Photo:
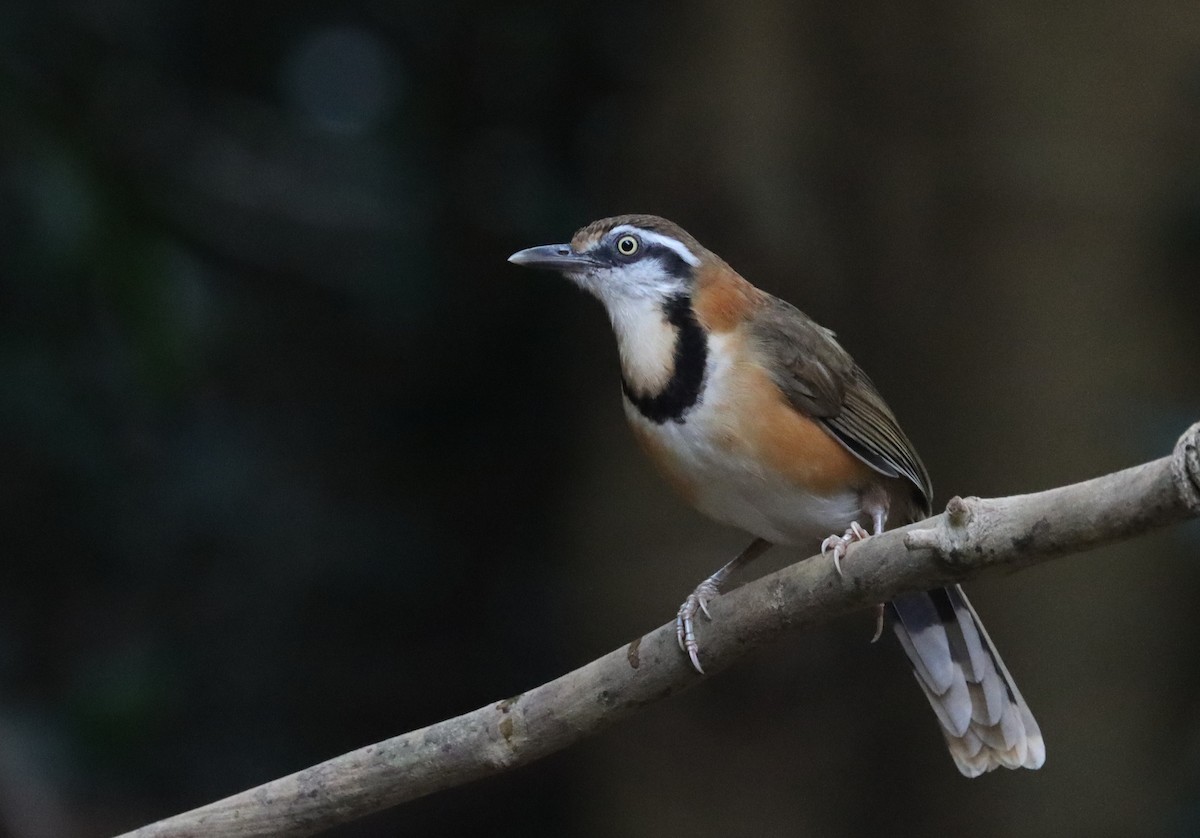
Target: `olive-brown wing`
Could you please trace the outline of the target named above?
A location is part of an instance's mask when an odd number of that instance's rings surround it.
[[[818,420],[854,455],[884,476],[907,478],[918,492],[927,513],[932,499],[932,488],[927,470],[889,408],[871,381],[836,340],[834,334],[788,303],[771,296],[751,321],[751,331],[761,362],[794,408]]]

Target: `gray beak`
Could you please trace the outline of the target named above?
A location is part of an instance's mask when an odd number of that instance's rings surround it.
[[[531,268],[553,270],[570,273],[577,272],[589,267],[597,267],[600,263],[586,255],[577,253],[567,244],[537,246],[522,250],[510,256],[508,261],[514,264]]]

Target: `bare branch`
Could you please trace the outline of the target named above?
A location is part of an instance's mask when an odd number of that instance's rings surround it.
[[[1130,537],[1200,515],[1200,426],[1197,422],[1182,436],[1172,456],[1095,479],[1034,494],[995,499],[952,498],[945,513],[851,546],[841,580],[827,558],[801,561],[716,599],[711,605],[714,621],[703,625],[702,661],[710,675],[787,629],[819,623],[903,593],[970,579],[998,569],[1011,570]],[[170,836],[305,836],[391,806],[531,762],[593,734],[653,703],[702,681],[677,647],[673,621],[570,673],[530,691],[441,722],[348,753],[312,767],[127,834],[139,838]]]

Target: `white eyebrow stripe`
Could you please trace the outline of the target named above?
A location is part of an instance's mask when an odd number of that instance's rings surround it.
[[[695,268],[700,265],[700,260],[685,246],[677,240],[661,234],[631,225],[621,225],[613,229],[612,234],[617,235],[623,233],[635,233],[646,242],[661,245],[675,252],[679,257]]]

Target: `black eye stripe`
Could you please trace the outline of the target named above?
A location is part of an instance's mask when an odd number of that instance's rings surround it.
[[[647,241],[639,239],[639,248],[631,255],[621,254],[618,243],[630,233],[608,242],[597,255],[614,267],[631,264],[649,259],[658,259],[666,273],[682,280],[694,277],[694,268],[680,256],[676,250],[660,243]]]
[[[648,247],[644,245],[642,251],[646,256],[658,258],[666,272],[680,279],[690,278],[693,274],[693,268],[674,250],[668,247],[658,244]]]

